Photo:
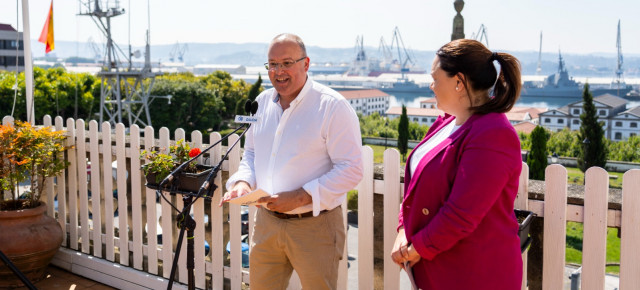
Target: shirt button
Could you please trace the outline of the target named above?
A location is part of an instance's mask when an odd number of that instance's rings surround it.
[[[422,211],[422,212],[425,216],[429,214],[429,210],[427,208],[423,208]]]

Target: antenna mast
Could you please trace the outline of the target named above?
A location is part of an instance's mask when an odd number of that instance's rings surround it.
[[[622,83],[624,83],[623,74],[623,67],[622,69],[623,62],[623,58],[621,44],[621,35],[620,24],[620,20],[619,20],[617,28],[617,40],[616,44],[617,50],[617,68],[615,72],[616,76],[616,81],[615,81],[619,89]]]
[[[538,61],[537,65],[536,74],[540,74],[542,69],[541,66],[541,59],[542,41],[542,30],[540,33],[540,37],[539,52]]]
[[[123,122],[123,116],[127,118],[128,126],[135,124],[142,126],[151,126],[151,119],[148,105],[154,99],[150,97],[150,91],[153,86],[156,74],[151,72],[149,52],[149,34],[147,30],[145,66],[141,69],[135,69],[131,67],[131,57],[137,53],[125,53],[113,40],[111,29],[111,18],[124,14],[125,10],[121,8],[119,1],[80,0],[80,10],[78,15],[89,16],[99,28],[107,40],[104,59],[103,68],[98,74],[101,78],[100,123],[107,121],[113,125]]]

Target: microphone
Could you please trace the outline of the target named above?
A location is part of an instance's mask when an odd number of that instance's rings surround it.
[[[243,115],[236,115],[234,122],[238,123],[249,124],[254,124],[258,122],[259,120],[258,118],[253,116],[257,112],[258,108],[258,102],[254,101],[247,100],[245,104],[245,111],[249,114],[251,114],[249,116]]]
[[[247,100],[245,103],[245,112],[248,114],[250,114],[252,110],[252,104],[251,100]]]
[[[258,103],[255,101],[254,100],[251,104],[251,115],[255,115],[258,109]],[[245,109],[246,111],[246,107],[245,105]]]

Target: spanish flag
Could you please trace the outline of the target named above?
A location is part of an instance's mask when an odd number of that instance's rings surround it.
[[[46,44],[46,53],[48,53],[53,50],[54,50],[55,45],[54,44],[54,35],[53,8],[53,0],[51,2],[50,8],[47,19],[45,23],[39,39],[39,42]]]

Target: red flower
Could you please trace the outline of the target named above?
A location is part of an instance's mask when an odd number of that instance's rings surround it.
[[[189,157],[193,158],[194,157],[201,153],[201,149],[199,148],[192,148],[189,152]]]

